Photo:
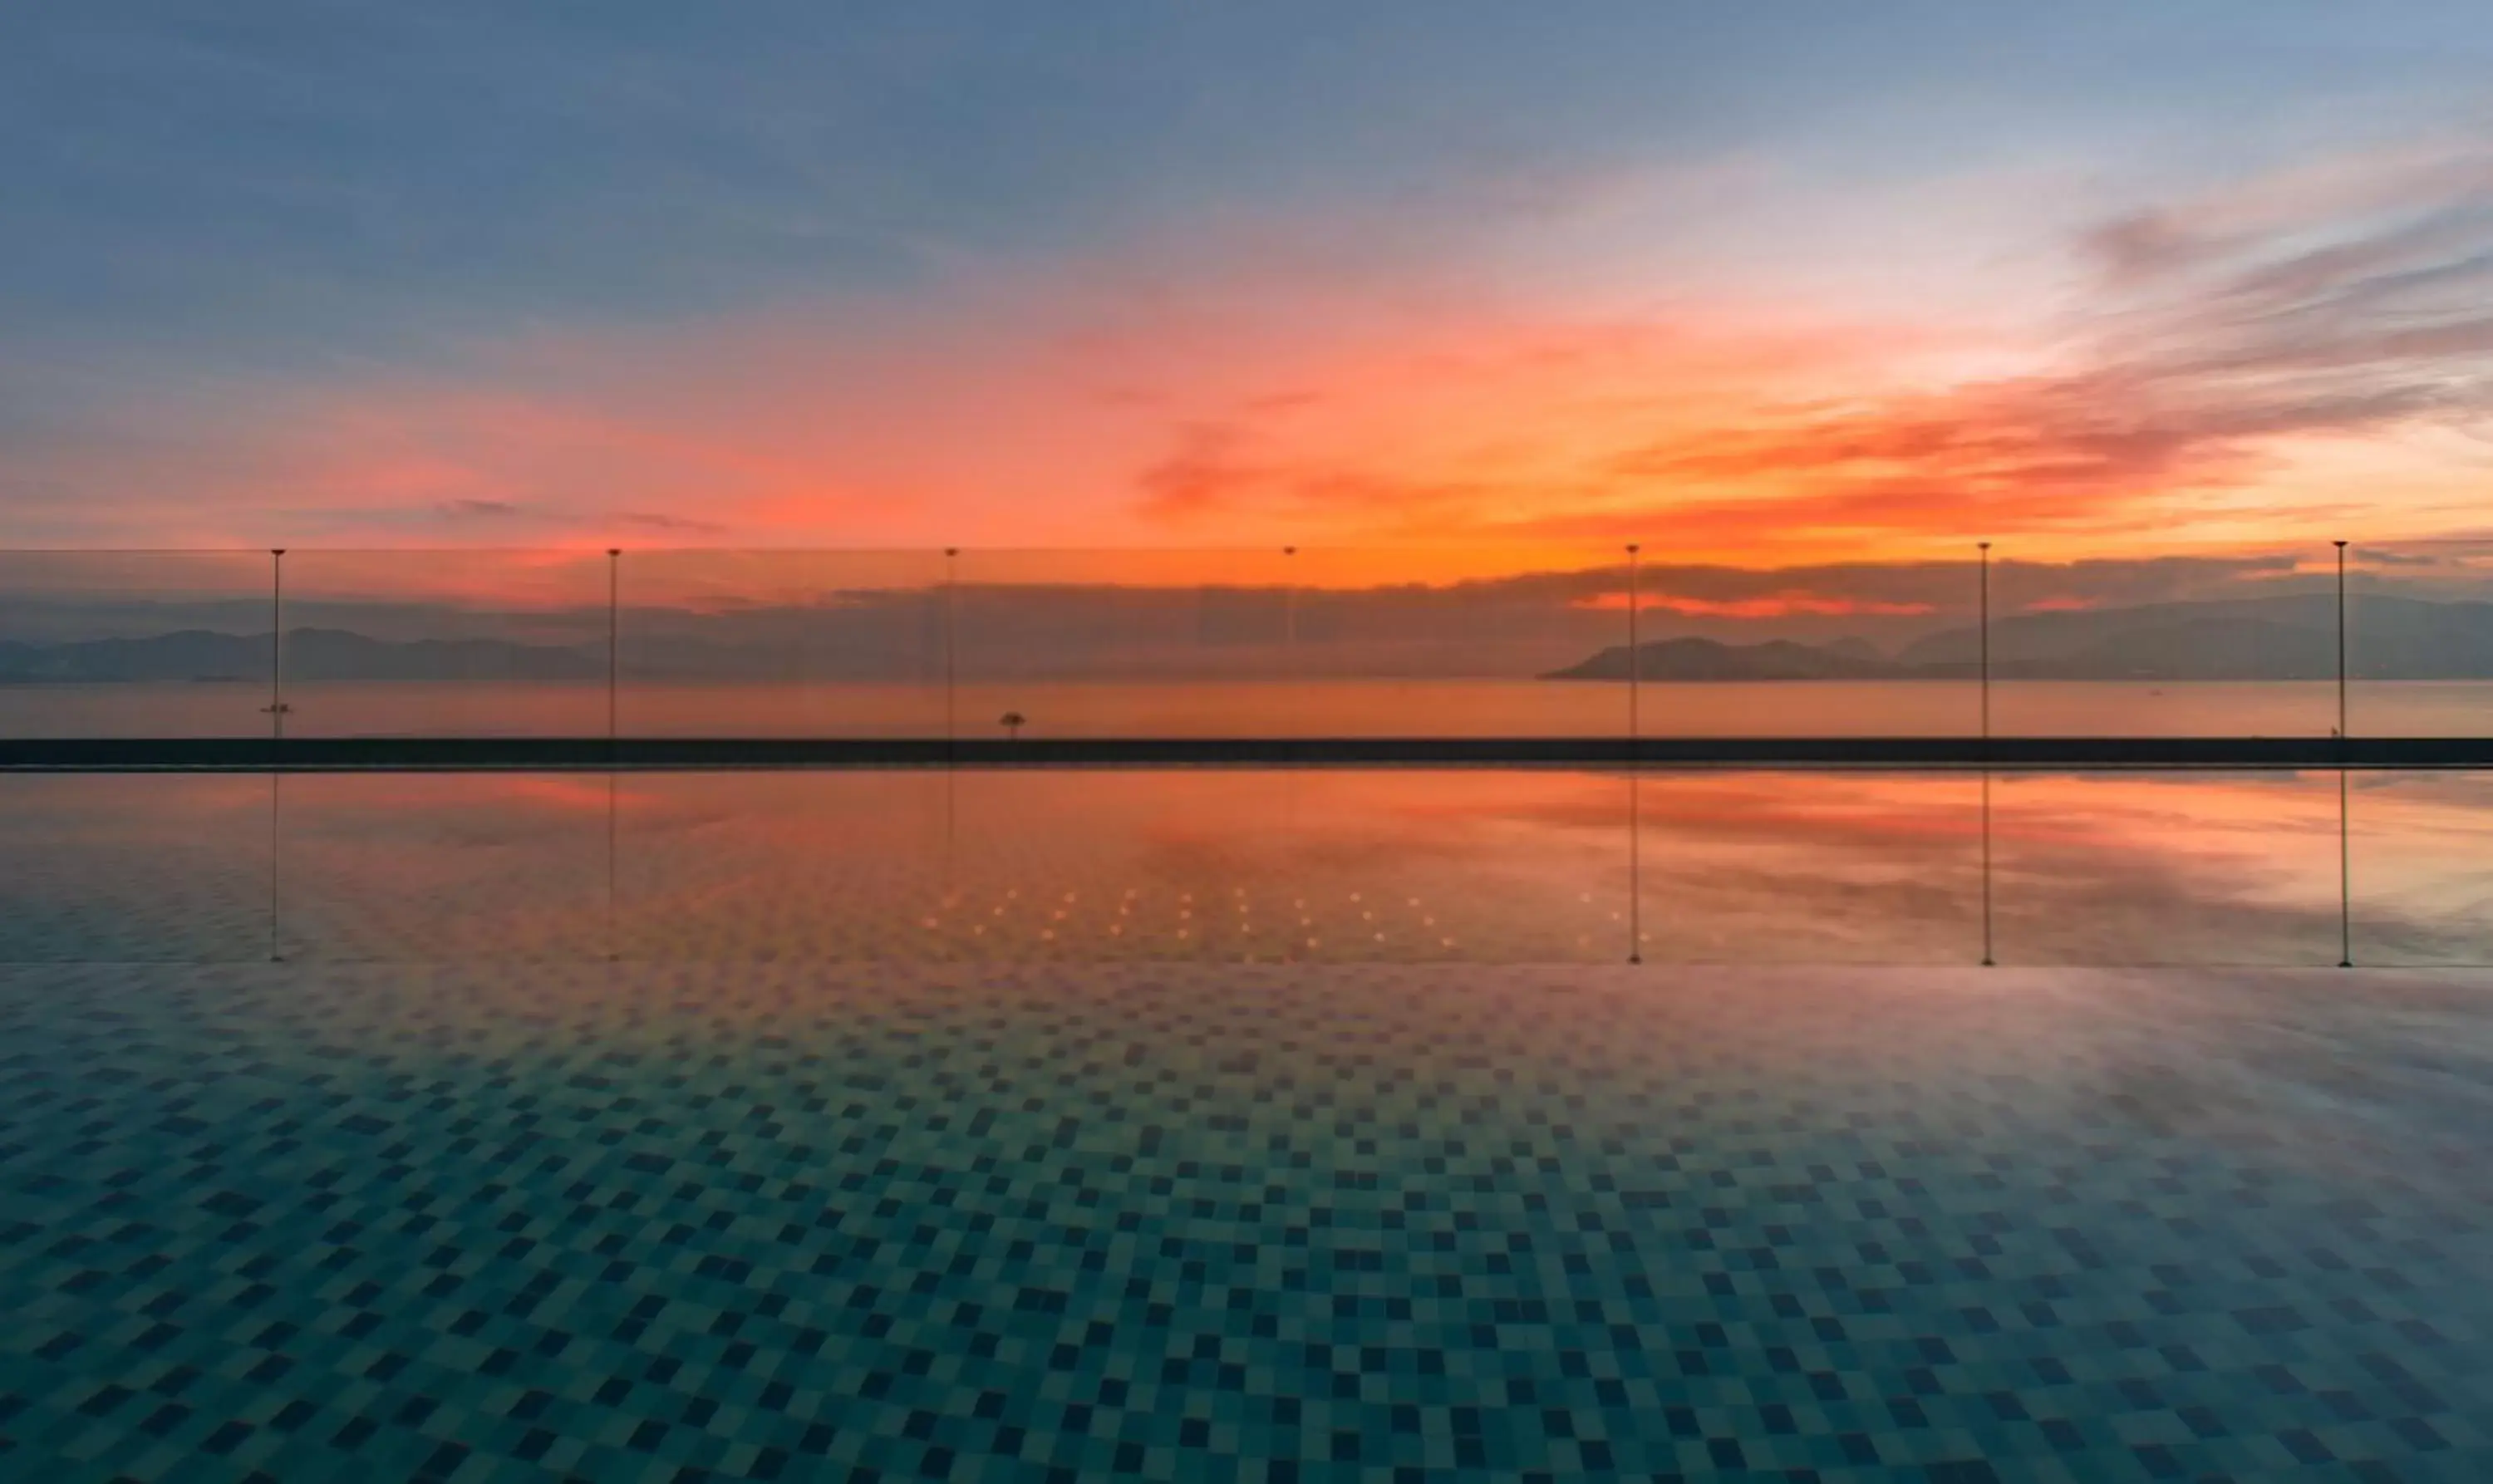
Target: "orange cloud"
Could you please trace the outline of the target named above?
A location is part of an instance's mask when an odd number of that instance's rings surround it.
[[[2317,540],[2361,511],[2374,540],[2469,520],[2493,353],[2480,213],[2493,189],[2480,150],[2364,168],[2321,167],[2107,223],[2068,251],[2097,278],[2023,328],[1827,305],[1762,279],[1590,306],[1444,264],[1197,242],[1036,275],[937,285],[908,305],[798,307],[691,327],[526,336],[476,350],[457,371],[307,386],[222,386],[140,437],[27,451],[14,462],[22,519],[49,529],[249,545],[675,546],[1372,548],[1467,542],[1501,548],[1639,542],[1683,561],[1914,560],[1990,537],[2032,556],[2108,555]]]

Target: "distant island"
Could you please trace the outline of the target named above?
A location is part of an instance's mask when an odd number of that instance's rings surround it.
[[[2096,681],[2328,681],[2337,673],[2337,616],[2333,598],[2325,592],[2249,599],[2015,613],[1996,618],[1990,632],[1991,674],[2000,679]],[[1860,637],[1743,642],[1687,634],[1604,649],[1540,678],[1557,681],[1740,682],[1901,682],[1962,680],[1976,674],[1983,636],[1963,624],[1923,635],[1888,653]],[[810,679],[873,681],[921,678],[930,644],[923,631],[872,616],[864,628],[841,632],[806,611],[801,629],[780,614],[741,635],[643,638],[624,664],[626,676],[706,683],[782,683],[798,655]],[[285,632],[284,668],[288,682],[595,683],[608,675],[606,642],[534,643],[491,638],[385,639],[341,628],[302,627]],[[269,676],[272,635],[192,628],[146,636],[45,642],[0,639],[0,686],[120,683],[255,684]],[[2358,595],[2347,618],[2351,674],[2364,680],[2493,680],[2493,604]],[[1122,652],[1071,635],[1006,652],[1019,663],[1036,657],[1068,677],[1114,671]],[[1178,656],[1155,676],[1170,680],[1201,679]],[[1460,644],[1451,642],[1431,650],[1460,666]],[[1479,668],[1456,673],[1492,674],[1485,655]]]
[[[2315,681],[2336,676],[2336,609],[2328,593],[2017,614],[1996,620],[1991,627],[1991,673],[1998,679],[2095,681]],[[1978,673],[1981,635],[1969,625],[1926,636],[1889,657],[1857,638],[1814,644],[1786,640],[1742,644],[1697,637],[1681,637],[1607,649],[1543,679],[1581,681],[1721,682],[1959,680]],[[2493,605],[2363,596],[2353,605],[2348,623],[2349,668],[2360,678],[2375,680],[2493,680]]]

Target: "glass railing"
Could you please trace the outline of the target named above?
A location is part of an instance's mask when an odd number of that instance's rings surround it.
[[[1993,735],[2007,737],[2326,737],[2335,725],[2336,608],[2331,548],[2272,552],[2247,558],[2141,555],[2057,563],[2025,559],[2005,542],[1989,550],[1987,621],[1923,643],[1956,665],[1978,653]]]
[[[2349,735],[2493,737],[2493,539],[2468,541],[2350,544],[2346,553],[2347,730]]]
[[[1097,770],[925,767],[736,774],[485,759],[492,771],[76,772],[75,752],[0,779],[0,959],[819,958],[1506,961],[2452,964],[2493,959],[2493,787],[2486,773],[2392,768],[2071,772],[2072,762],[1981,771],[1672,771],[1588,749],[1573,768]],[[2287,738],[2427,739],[2493,738],[2493,561],[2484,543],[2442,542],[2205,557],[2040,561],[2002,544],[1835,568],[1680,565],[1620,543],[1500,550],[885,551],[0,552],[0,740],[282,739],[978,739],[982,744],[1146,738]]]
[[[606,559],[592,553],[517,550],[440,552],[301,550],[287,552],[273,565],[285,633],[280,654],[285,735],[301,737],[416,736],[600,736],[607,727],[610,594]]]
[[[1286,734],[1299,714],[1291,633],[1294,593],[1287,556],[1277,549],[1106,552],[965,550],[950,558],[951,579],[946,601],[952,636],[947,736],[1009,738],[1260,736]]]
[[[1178,550],[0,552],[0,737],[706,737],[709,738],[1554,737],[2329,737],[2493,736],[2493,542],[2350,545],[2259,553],[2042,560],[2002,542],[1839,566],[1744,567],[1675,562],[1623,543],[1496,549],[1294,548]]]
[[[616,597],[616,723],[619,735],[658,737],[830,737],[942,736],[947,724],[947,669],[953,653],[950,562],[943,552],[686,551],[626,552],[606,557]]]
[[[268,734],[278,679],[274,633],[279,620],[275,559],[268,552],[0,552],[0,736],[43,738],[228,737]]]
[[[1534,553],[1527,564],[1488,562],[1462,550],[1294,549],[1285,558],[1291,580],[1289,731],[1294,734],[1353,736],[1625,736],[1632,723],[1626,663],[1637,627],[1626,603],[1633,580],[1624,545],[1553,547]]]

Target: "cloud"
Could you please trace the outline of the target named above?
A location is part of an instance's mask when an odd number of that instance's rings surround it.
[[[2327,445],[2359,444],[2392,477],[2417,474],[2428,492],[2451,499],[2467,455],[2414,456],[2407,445],[2431,432],[2482,433],[2493,417],[2493,151],[2470,147],[2332,161],[2116,218],[2081,233],[2072,251],[2099,273],[2065,313],[2058,342],[2027,347],[2019,372],[1900,386],[1893,368],[1855,359],[1836,396],[1794,395],[1787,382],[1841,367],[1833,358],[1798,376],[1703,377],[1649,341],[1641,368],[1657,391],[1693,393],[1697,416],[1657,401],[1583,417],[1587,381],[1554,377],[1518,388],[1517,416],[1544,424],[1539,461],[1442,456],[1434,468],[1398,447],[1371,460],[1313,446],[1237,408],[1193,427],[1141,481],[1145,510],[1180,528],[1264,508],[1299,515],[1403,513],[1407,528],[1646,536],[1711,546],[1746,535],[1763,547],[1915,535],[2159,535],[2263,488],[2288,489],[2298,462]],[[1451,430],[1431,452],[1457,456],[1467,434],[1490,448],[1498,424],[1469,419],[1462,382],[1421,389]],[[1501,371],[1495,362],[1470,368],[1473,383]],[[2344,513],[2303,497],[2313,518]]]
[[[631,528],[681,534],[713,535],[726,532],[729,528],[722,523],[652,512],[620,512],[612,519],[616,524]]]
[[[2109,216],[2062,242],[2070,300],[2040,330],[1934,304],[1917,318],[1884,317],[1792,291],[1767,275],[1705,282],[1707,291],[1567,303],[1396,234],[1326,253],[1316,232],[1177,238],[1042,270],[974,271],[906,302],[797,304],[669,327],[514,335],[451,371],[282,384],[235,379],[151,403],[146,425],[15,432],[0,488],[18,530],[92,539],[137,523],[173,537],[252,545],[400,540],[411,507],[479,525],[523,513],[555,543],[593,549],[633,531],[693,544],[916,548],[1109,545],[1379,548],[1418,543],[1646,545],[1685,562],[1809,567],[1854,554],[1901,562],[1988,537],[2026,553],[2237,548],[2321,537],[2363,513],[2373,540],[2472,521],[2493,401],[2493,151],[2447,146],[2329,161]]]

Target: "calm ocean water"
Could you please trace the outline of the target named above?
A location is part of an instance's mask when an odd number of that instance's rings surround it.
[[[649,735],[850,736],[943,735],[948,720],[963,735],[995,731],[1006,711],[1026,717],[1028,736],[1381,735],[1590,735],[1623,733],[1629,722],[1623,685],[1521,680],[1352,680],[1302,682],[1145,683],[963,683],[948,698],[940,685],[792,684],[696,686],[626,685],[616,707],[625,732]],[[2336,724],[2336,689],[2328,683],[2119,683],[2009,682],[1993,687],[1994,729],[2008,735],[2327,735]],[[1649,684],[1641,689],[1638,725],[1649,735],[1949,735],[1978,730],[1978,691],[1969,684],[1824,683]],[[290,684],[287,727],[295,735],[604,735],[608,696],[600,685]],[[192,684],[0,687],[0,736],[244,736],[267,729],[267,690],[251,682]],[[2493,683],[2358,683],[2350,689],[2350,730],[2357,735],[2484,735],[2493,731]]]

